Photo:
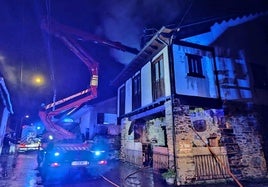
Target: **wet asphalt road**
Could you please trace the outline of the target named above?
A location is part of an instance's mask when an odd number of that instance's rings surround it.
[[[128,163],[123,163],[119,161],[116,161],[111,164],[110,171],[106,173],[98,178],[92,179],[94,178],[77,177],[73,176],[68,178],[61,181],[58,180],[47,183],[43,183],[39,174],[38,170],[36,170],[37,165],[36,160],[36,152],[30,152],[26,153],[21,153],[17,155],[16,162],[16,166],[12,167],[13,154],[9,159],[8,176],[4,177],[0,176],[0,187],[90,187],[146,187],[173,187],[172,185],[168,185],[158,174],[153,173],[152,168],[145,168],[141,169],[134,166]],[[238,185],[231,181],[231,182],[223,184],[189,185],[191,187],[237,187]],[[268,180],[265,182],[259,181],[258,183],[242,182],[244,187],[268,187]],[[0,174],[2,171],[0,168]]]
[[[0,187],[77,187],[83,187],[87,186],[98,187],[129,187],[133,186],[146,187],[163,187],[167,185],[163,179],[155,176],[151,169],[141,169],[127,163],[116,161],[111,164],[108,172],[97,178],[93,178],[77,177],[73,176],[63,180],[50,181],[43,184],[39,173],[36,169],[37,165],[36,160],[36,152],[19,153],[16,159],[16,167],[13,168],[10,163],[8,169],[8,177],[0,177]],[[9,162],[11,162],[13,156],[10,156]]]

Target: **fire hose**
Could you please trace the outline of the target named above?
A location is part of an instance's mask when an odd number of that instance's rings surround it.
[[[121,187],[104,176],[102,175],[100,175],[103,179],[111,184],[116,187]]]
[[[205,145],[209,150],[209,151],[211,154],[215,159],[227,172],[236,183],[239,187],[243,187],[243,186],[240,182],[230,170],[229,168],[225,166],[225,165],[221,160],[214,152],[211,148],[203,139],[198,133],[190,124],[189,126],[193,131],[200,139]]]

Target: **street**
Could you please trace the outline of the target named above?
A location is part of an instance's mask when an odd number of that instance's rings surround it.
[[[0,174],[0,187],[84,187],[88,186],[107,187],[164,187],[168,186],[171,187],[176,185],[169,185],[163,180],[161,176],[153,172],[151,168],[138,168],[128,163],[117,161],[113,162],[109,172],[97,178],[83,178],[76,176],[69,177],[68,179],[52,181],[44,183],[42,183],[42,180],[37,169],[36,156],[36,152],[27,152],[23,153],[19,153],[14,160],[14,155],[9,155],[8,166],[8,176],[4,177],[2,175],[3,171],[1,167]],[[225,184],[215,184],[191,185],[191,187],[234,187],[238,186],[234,182],[230,181]],[[268,187],[267,181],[265,182],[253,183],[249,183],[243,182],[244,187]],[[16,165],[12,163],[16,159]]]
[[[81,178],[73,176],[72,178],[65,179],[62,181],[51,181],[46,183],[42,183],[38,170],[36,170],[37,165],[36,160],[36,152],[26,152],[24,153],[19,153],[16,160],[16,165],[13,169],[12,164],[9,164],[8,175],[6,178],[1,176],[0,181],[0,187],[7,187],[5,186],[14,187],[77,187],[89,186],[108,187],[115,187],[122,186],[129,187],[127,186],[152,187],[163,187],[167,185],[162,179],[162,178],[153,173],[151,169],[140,169],[131,165],[127,163],[122,163],[116,160],[112,165],[109,172],[95,179],[89,178]],[[10,157],[10,163],[13,158],[12,154]]]

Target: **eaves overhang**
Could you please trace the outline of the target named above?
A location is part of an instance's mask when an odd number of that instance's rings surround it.
[[[176,94],[175,97],[179,99],[181,105],[188,105],[194,107],[201,107],[206,108],[221,109],[223,106],[223,100],[222,102],[221,98],[207,98],[203,97],[191,96]]]
[[[166,46],[169,45],[171,37],[173,36],[174,31],[173,29],[169,29],[165,27],[162,27],[154,36],[145,46],[134,58],[117,76],[111,83],[112,86],[118,87],[124,82],[128,79],[136,72],[139,70],[149,61],[160,51]]]
[[[149,119],[154,117],[162,113],[162,116],[165,110],[165,106],[164,103],[172,98],[168,97],[163,97],[161,98],[160,98],[156,101],[146,106],[144,106],[133,111],[129,113],[125,114],[121,116],[119,116],[120,119],[124,118],[128,118],[131,120],[135,120],[143,118],[144,119]]]

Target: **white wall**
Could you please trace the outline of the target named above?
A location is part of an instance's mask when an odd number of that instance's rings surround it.
[[[161,55],[163,55],[164,63],[164,72],[165,92],[165,96],[170,96],[171,92],[170,81],[170,76],[168,56],[168,48],[166,47],[158,53],[152,60],[152,61],[147,62],[140,70],[141,74],[141,107],[148,105],[153,102],[152,93],[152,79],[151,66],[151,62],[158,58]],[[125,113],[128,113],[132,111],[132,77],[125,82],[125,109]],[[120,92],[119,92],[121,87],[122,89],[122,86],[118,88],[118,97],[119,99]],[[118,98],[118,108],[120,102]],[[133,76],[138,72],[135,72],[135,74],[131,76]],[[119,107],[118,110],[119,112]]]
[[[171,94],[170,80],[170,76],[169,59],[168,48],[167,46],[161,50],[152,60],[153,61],[159,57],[159,56],[163,54],[164,66],[164,74],[165,90],[165,96],[170,96]]]
[[[175,81],[176,93],[182,95],[202,97],[211,98],[218,98],[218,93],[216,85],[216,77],[214,73],[214,68],[212,52],[194,48],[177,45],[174,44],[173,47],[174,65]],[[191,54],[198,55],[202,56],[202,62],[203,72],[204,78],[195,77],[187,76],[188,70],[188,62],[187,57],[185,53]]]
[[[217,62],[217,69],[220,71],[225,72],[227,73],[219,73],[219,75],[218,75],[221,87],[220,92],[221,90],[221,95],[224,100],[248,99],[252,98],[252,94],[251,89],[248,72],[246,65],[246,61],[242,57],[239,59],[229,57],[218,57],[216,58]],[[236,76],[236,71],[233,63],[237,63],[241,64],[242,70],[245,74],[245,75],[244,79],[237,79]]]
[[[97,113],[94,109],[94,107],[89,106],[88,105],[87,110],[81,117],[80,128],[81,133],[86,133],[86,129],[89,128],[89,131],[90,137],[94,135],[95,131],[95,128],[97,124]]]
[[[183,39],[186,41],[203,45],[211,45],[215,50],[217,69],[226,73],[219,74],[220,90],[222,99],[227,100],[241,100],[239,99],[250,101],[252,98],[254,103],[262,105],[268,105],[267,95],[268,91],[264,89],[258,89],[254,88],[254,78],[251,72],[251,64],[262,64],[265,68],[268,59],[267,52],[267,35],[264,28],[267,28],[267,16],[260,19],[255,19],[263,14],[253,14],[228,20],[221,23],[216,23],[211,27],[209,32],[199,35]],[[242,79],[237,79],[235,73],[236,71],[233,63],[238,63],[242,64],[243,70],[246,76]]]
[[[0,151],[0,155],[2,150],[2,145],[5,133],[6,133],[6,127],[8,118],[10,114],[10,113],[6,107],[5,107],[0,117],[1,117],[0,120],[1,118],[0,135],[0,142],[1,140],[0,144],[1,142],[0,149],[1,147]]]
[[[126,106],[125,109],[125,113],[128,113],[132,111],[132,80],[130,79],[128,79],[125,84],[125,86],[126,92],[125,90],[126,96],[125,102]]]
[[[147,63],[141,70],[141,91],[142,89],[141,96],[141,105],[144,106],[150,104],[152,101],[152,84],[151,67],[151,63]]]

